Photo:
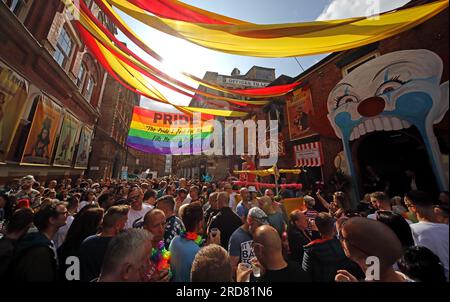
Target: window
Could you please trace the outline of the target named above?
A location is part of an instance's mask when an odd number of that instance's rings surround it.
[[[60,66],[64,68],[70,56],[72,50],[72,46],[73,44],[69,34],[68,34],[67,30],[63,27],[59,36],[57,43],[57,47],[54,56],[55,60],[57,61]]]
[[[87,81],[85,93],[84,96],[89,102],[92,96],[94,86],[94,82],[92,78],[93,77],[89,77]]]
[[[84,64],[81,64],[80,66],[79,73],[78,73],[76,85],[81,88],[82,88],[85,75],[86,71],[86,68]]]
[[[14,14],[18,16],[20,12],[20,11],[24,6],[27,3],[23,3],[26,1],[20,0],[3,0],[3,1],[9,8]]]

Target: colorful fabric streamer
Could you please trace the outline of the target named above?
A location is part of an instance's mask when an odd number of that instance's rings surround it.
[[[230,94],[240,95],[255,98],[267,98],[281,96],[290,92],[296,88],[301,83],[295,83],[288,85],[284,85],[253,89],[227,89],[218,85],[199,78],[189,73],[183,72],[182,74],[191,80],[202,86],[218,91]],[[148,54],[155,58],[157,61],[163,62],[162,58],[140,39],[124,21],[120,17],[105,0],[94,0],[96,3],[124,34],[132,41]],[[195,93],[206,96],[202,91],[198,90]],[[136,58],[129,49],[128,54],[132,55],[135,59]],[[252,101],[252,104],[257,105],[265,105],[262,103],[258,104]],[[226,100],[226,98],[219,98],[213,95],[217,99],[221,99]],[[169,77],[167,80],[174,80]],[[164,76],[162,72],[160,76]],[[180,85],[180,83],[176,83],[175,84]],[[66,2],[71,0],[65,0]]]
[[[163,81],[162,79],[171,81],[176,83],[176,84],[202,95],[213,98],[220,99],[234,103],[241,106],[254,105],[262,105],[267,103],[267,101],[244,101],[227,98],[223,98],[210,94],[197,91],[196,89],[188,86],[183,83],[169,77],[144,61],[131,52],[132,58],[129,57],[121,50],[130,51],[110,33],[104,27],[92,14],[82,1],[81,4],[81,11],[77,12],[76,9],[71,0],[64,0],[68,8],[79,14],[80,18],[80,22],[90,33],[94,32],[95,35],[89,41],[95,40],[95,43],[102,42],[103,56],[108,57],[115,55],[117,60],[127,65],[128,66],[122,66],[129,71],[129,67],[130,67],[148,77],[152,80],[162,85],[192,98],[198,99],[200,96],[193,95],[175,87],[168,83]],[[140,62],[131,62],[135,57]],[[247,114],[239,113],[238,116],[244,116]],[[143,79],[142,85],[147,85]],[[114,58],[107,60],[110,62],[114,60]],[[107,38],[111,39],[114,44],[112,43]],[[134,64],[144,64],[138,66]],[[159,98],[163,97],[161,93]],[[84,35],[90,34],[85,32]],[[101,41],[97,40],[97,36]],[[86,41],[84,43],[92,43]],[[208,100],[204,100],[207,104]],[[132,85],[129,81],[128,84]],[[116,64],[119,68],[121,67]]]
[[[175,0],[128,0],[128,1],[141,8],[158,16],[170,19],[183,21],[196,23],[215,24],[246,24],[246,22],[210,12]]]
[[[250,24],[240,25],[218,24],[203,24],[172,20],[149,15],[146,11],[128,1],[120,0],[105,0],[130,16],[162,32],[181,38],[204,47],[232,54],[260,57],[285,57],[302,56],[341,51],[358,47],[379,41],[393,36],[410,29],[428,20],[448,8],[448,0],[442,0],[409,8],[381,14],[375,17],[364,17],[338,20],[301,23],[266,25],[256,25]]]
[[[174,106],[177,109],[186,114],[191,115],[195,112],[198,112],[207,115],[230,117],[243,117],[247,115],[245,112],[224,110],[179,106],[171,104],[156,88],[150,87],[141,74],[134,70],[127,68],[126,64],[110,54],[106,48],[95,40],[83,26],[76,22],[76,25],[80,33],[80,37],[91,52],[107,72],[126,88],[136,93],[153,100]],[[205,119],[209,119],[206,116]]]

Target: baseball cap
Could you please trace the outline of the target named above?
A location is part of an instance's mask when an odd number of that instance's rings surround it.
[[[22,183],[24,183],[26,181],[32,181],[34,184],[35,180],[34,177],[32,175],[28,175],[23,177],[22,177],[20,181]]]
[[[249,185],[248,190],[250,193],[253,192],[257,193],[257,191],[255,187],[254,186],[250,186]]]
[[[268,220],[268,216],[266,215],[264,211],[257,207],[254,207],[249,210],[248,216],[256,220],[264,225],[268,225],[269,224]]]

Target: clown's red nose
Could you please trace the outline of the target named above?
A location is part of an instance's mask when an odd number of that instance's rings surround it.
[[[380,114],[384,111],[385,107],[385,102],[383,98],[379,97],[372,97],[367,99],[366,99],[359,104],[358,106],[358,110],[359,114],[365,117],[372,117],[376,116]]]

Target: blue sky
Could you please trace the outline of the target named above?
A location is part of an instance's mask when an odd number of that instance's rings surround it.
[[[410,1],[407,0],[271,0],[183,0],[183,2],[217,13],[259,24],[302,22],[317,20],[335,19],[366,15],[371,15],[379,11],[384,11],[396,8]],[[187,71],[200,77],[207,71],[216,71],[222,74],[229,74],[236,66],[243,74],[255,65],[276,69],[276,76],[283,74],[293,77],[301,73],[302,69],[294,58],[271,59],[247,57],[225,54],[207,49],[156,31],[121,13],[120,14],[124,19],[149,45],[164,58],[166,67],[182,71]],[[156,86],[172,102],[184,105],[189,104],[189,99],[167,89]],[[297,58],[303,68],[307,69],[327,55],[323,55]],[[131,49],[143,57],[151,59],[119,32],[119,38],[128,44]],[[158,110],[158,106],[154,107],[152,102],[144,100],[142,106]]]

